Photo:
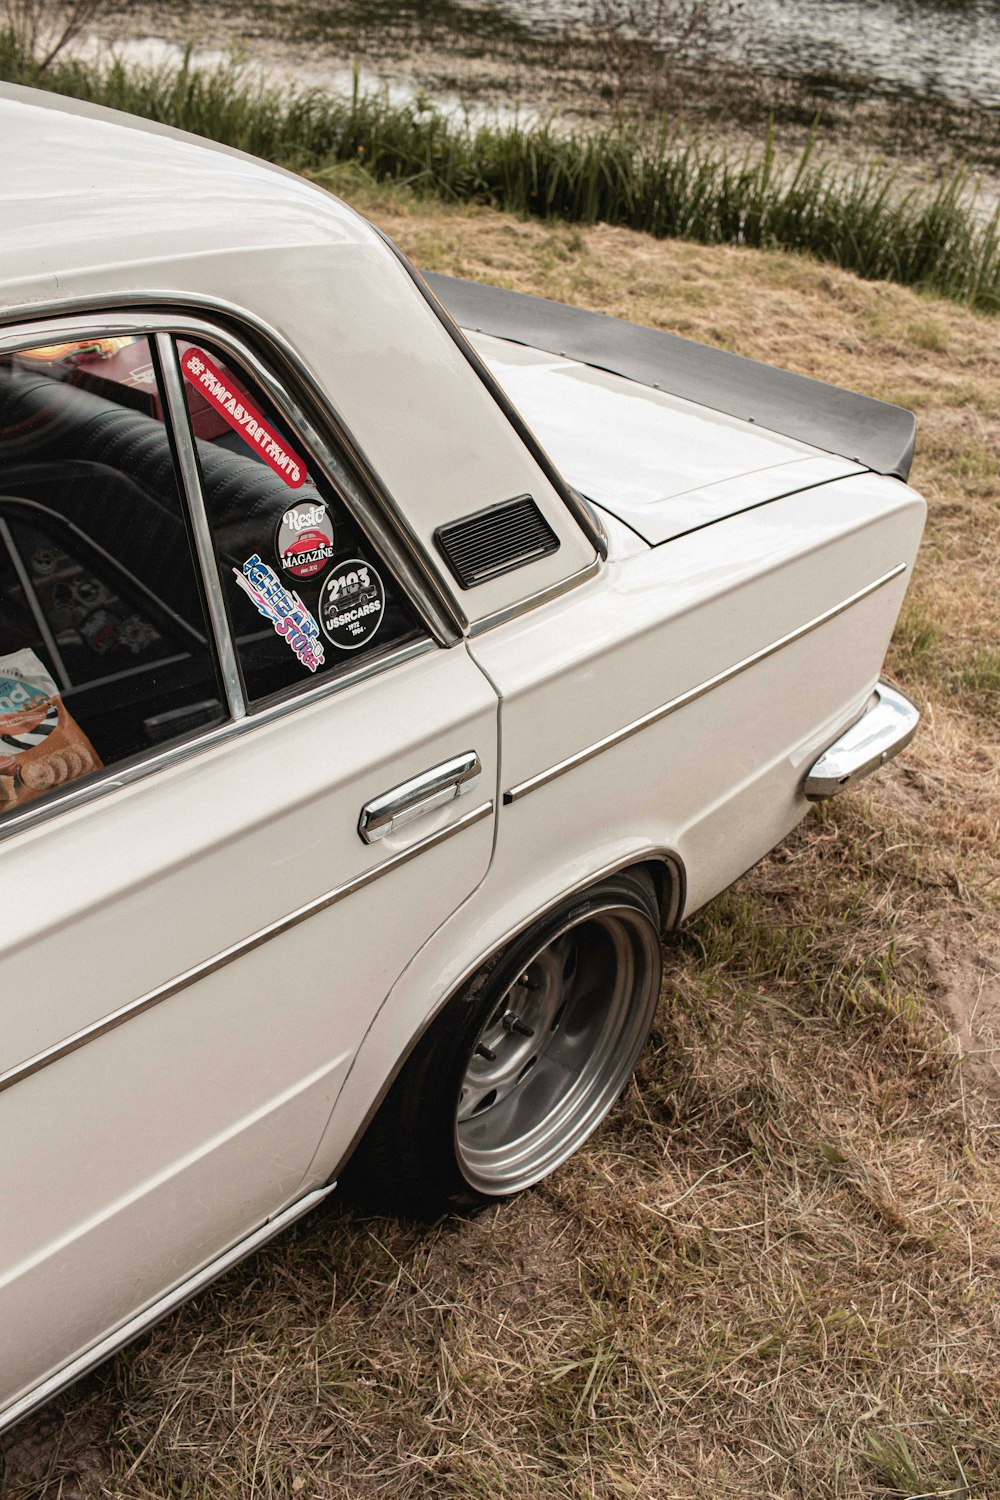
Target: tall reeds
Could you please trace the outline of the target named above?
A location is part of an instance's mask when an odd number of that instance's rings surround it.
[[[39,80],[14,36],[0,33],[0,77],[42,86],[183,128],[291,167],[317,169],[337,161],[358,163],[376,179],[399,182],[446,199],[490,203],[517,213],[628,226],[658,236],[807,252],[869,278],[920,286],[985,311],[1000,312],[1000,209],[989,219],[977,214],[975,186],[967,169],[959,165],[931,188],[903,190],[892,173],[876,163],[847,172],[814,159],[815,133],[796,163],[779,161],[770,131],[760,150],[738,158],[701,142],[686,141],[666,129],[648,133],[627,122],[586,134],[543,124],[477,124],[416,102],[401,106],[356,89],[349,99],[322,91],[278,89],[234,64],[199,69],[186,57],[175,67],[143,68],[114,59],[103,65],[60,60]]]

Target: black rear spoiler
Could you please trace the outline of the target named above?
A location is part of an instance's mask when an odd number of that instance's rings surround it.
[[[458,326],[565,356],[741,419],[853,461],[877,473],[907,479],[913,459],[916,423],[913,414],[902,408],[658,330],[548,300],[437,274],[426,274],[426,281]]]

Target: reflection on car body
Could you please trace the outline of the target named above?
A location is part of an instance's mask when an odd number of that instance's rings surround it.
[[[884,762],[913,735],[917,711],[878,676],[919,542],[925,506],[906,483],[914,433],[908,413],[611,319],[441,277],[424,282],[372,227],[324,192],[243,155],[68,101],[0,87],[0,119],[8,146],[0,284],[0,1123],[0,1427],[9,1425],[326,1196],[346,1171],[360,1190],[418,1214],[470,1209],[528,1188],[561,1165],[601,1122],[632,1074],[661,990],[663,936],[773,847],[809,809]]]

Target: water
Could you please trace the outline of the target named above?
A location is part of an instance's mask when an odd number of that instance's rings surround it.
[[[434,90],[432,100],[423,86],[409,78],[391,78],[366,67],[332,66],[321,58],[313,66],[297,63],[293,80],[300,87],[317,86],[348,98],[357,86],[360,93],[383,98],[396,107],[425,108],[459,123],[532,126],[541,122],[541,111],[527,106],[505,107],[496,103],[478,104],[449,91]],[[155,36],[116,37],[113,42],[90,32],[77,39],[68,51],[82,61],[98,63],[106,60],[110,51],[124,62],[138,68],[178,70],[184,62],[192,69],[213,70],[233,61],[231,50],[214,47],[190,47]],[[247,79],[273,85],[287,83],[293,74],[288,62],[267,62],[251,55],[239,64]]]
[[[1000,4],[987,0],[962,6],[880,0],[753,0],[753,26],[745,29],[740,40],[742,57],[752,65],[794,75],[805,71],[845,73],[866,81],[881,93],[931,93],[961,103],[1000,109]]]
[[[745,0],[732,19],[733,39],[723,54],[731,61],[792,77],[814,76],[831,81],[850,79],[856,91],[869,96],[931,93],[955,103],[1000,110],[1000,0]],[[592,10],[588,0],[458,0],[465,10],[502,12],[543,32],[582,28]]]
[[[806,82],[815,90],[834,95],[875,99],[895,95],[924,95],[1000,113],[1000,0],[744,0],[730,20],[731,34],[719,55],[736,64]],[[398,16],[418,25],[434,22],[434,32],[495,35],[509,26],[513,36],[527,28],[537,37],[555,40],[563,33],[585,31],[593,9],[592,0],[377,0],[372,9],[384,22]],[[163,41],[132,36],[117,45],[135,61],[179,61],[180,50]],[[319,48],[314,67],[297,60],[297,71],[332,86],[350,89],[350,72],[331,82],[328,59]],[[402,104],[418,91],[415,83],[391,82],[388,90]],[[201,64],[217,61],[221,54],[205,52],[195,59]],[[458,99],[437,100],[451,112],[461,108]],[[297,0],[306,15],[315,10],[315,0]],[[73,50],[91,52],[98,45],[89,39]],[[621,0],[623,10],[629,2],[642,10],[643,0]],[[364,82],[385,87],[385,81],[374,76]],[[675,0],[682,11],[694,0]],[[333,5],[328,13],[333,20],[340,8]]]

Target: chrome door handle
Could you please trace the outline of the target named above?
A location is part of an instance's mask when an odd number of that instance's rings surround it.
[[[362,807],[357,830],[363,841],[370,844],[386,836],[402,825],[452,800],[473,787],[481,775],[482,767],[477,753],[470,750],[448,760],[376,797]]]

